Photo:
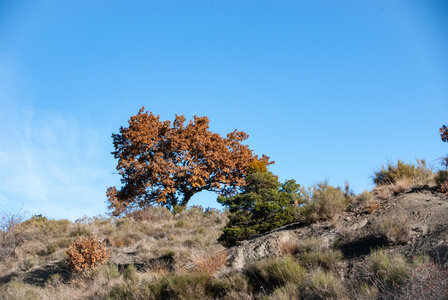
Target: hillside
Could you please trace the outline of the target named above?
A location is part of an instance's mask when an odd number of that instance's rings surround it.
[[[226,249],[216,241],[227,221],[227,213],[195,207],[175,215],[162,207],[152,207],[119,219],[107,218],[82,219],[75,222],[64,220],[49,220],[38,215],[19,224],[2,238],[0,273],[0,299],[138,299],[144,298],[199,299],[402,299],[441,299],[448,295],[448,274],[446,270],[448,247],[448,197],[431,184],[398,190],[390,196],[380,189],[354,196],[347,211],[328,221],[319,221],[311,224],[299,222],[288,225]],[[65,250],[77,236],[87,236],[92,233],[103,239],[111,253],[110,260],[107,264],[80,275],[73,275],[67,270]]]

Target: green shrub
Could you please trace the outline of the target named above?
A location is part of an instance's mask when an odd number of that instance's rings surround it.
[[[328,270],[335,268],[336,263],[340,261],[342,257],[342,253],[339,251],[329,249],[323,252],[317,251],[307,252],[302,254],[300,257],[300,261],[306,268],[313,269],[317,267],[321,267]]]
[[[281,257],[262,260],[248,266],[245,272],[249,279],[251,284],[259,290],[270,291],[277,287],[281,287],[288,283],[294,284],[301,287],[304,283],[306,278],[306,271],[295,258],[289,255]]]
[[[231,274],[221,278],[217,278],[205,273],[186,273],[184,274],[171,274],[160,277],[155,277],[149,282],[129,282],[122,283],[113,287],[106,298],[109,299],[153,299],[157,300],[172,299],[192,300],[197,299],[221,299],[227,297],[231,299],[240,299],[239,295],[248,295],[248,289],[247,278],[241,274]]]
[[[358,299],[369,300],[377,300],[379,292],[377,286],[366,283],[363,283],[355,290],[351,292],[357,293],[356,294],[354,298]]]
[[[56,287],[61,284],[62,284],[63,280],[63,278],[61,274],[57,273],[52,275],[45,281],[44,287],[45,285],[46,289],[48,287]]]
[[[185,273],[187,274],[173,275],[169,275],[162,278],[158,281],[153,282],[149,285],[149,289],[153,292],[155,299],[181,299],[185,300],[194,299],[202,299],[206,298],[206,286],[211,278],[210,274],[200,273]]]
[[[436,174],[435,179],[436,184],[439,186],[448,181],[448,170],[441,170]]]
[[[286,300],[297,299],[301,299],[301,287],[298,286],[294,284],[288,283],[286,285],[276,288],[270,295],[263,299],[276,300]]]
[[[309,288],[311,290],[314,297],[311,299],[346,299],[346,292],[340,278],[336,277],[333,273],[324,271],[319,268],[310,275]]]
[[[386,215],[381,218],[379,222],[379,228],[382,234],[383,234],[391,241],[397,244],[402,244],[407,242],[409,238],[410,229],[408,225],[408,220],[406,215],[400,212]]]
[[[211,277],[206,286],[206,292],[211,298],[216,299],[222,299],[220,298],[229,299],[242,299],[243,294],[245,296],[251,293],[249,284],[248,279],[244,274],[238,273],[233,273],[221,278]]]
[[[69,220],[63,219],[60,220],[48,219],[44,216],[40,215],[34,215],[33,217],[27,220],[20,224],[21,228],[33,228],[38,232],[47,236],[61,236],[66,234],[70,228],[72,223]]]
[[[182,220],[179,220],[173,225],[177,228],[182,228],[186,226],[186,224],[185,220],[181,219]]]
[[[326,182],[322,182],[313,187],[308,193],[305,193],[306,197],[308,203],[305,209],[304,216],[306,221],[312,222],[318,219],[331,220],[332,218],[346,210],[349,204],[348,198],[341,189],[342,188],[336,187],[336,188],[331,186]]]
[[[407,180],[411,183],[415,183],[419,181],[427,181],[432,174],[432,170],[426,165],[426,161],[422,159],[417,159],[417,165],[413,165],[405,163],[399,159],[396,165],[390,163],[386,166],[382,166],[381,170],[375,172],[373,176],[373,181],[377,186],[384,185],[393,184],[402,179]]]
[[[105,299],[112,300],[120,299],[121,300],[128,300],[151,299],[162,299],[160,295],[160,291],[154,290],[156,287],[154,283],[150,283],[146,282],[141,284],[134,282],[125,282],[113,286],[113,287],[105,298]]]
[[[132,264],[130,264],[125,267],[123,271],[123,278],[128,281],[133,281],[137,280],[137,271],[136,267]]]
[[[246,185],[241,194],[229,197],[219,197],[217,201],[227,207],[229,211],[229,221],[223,230],[223,233],[218,240],[226,247],[233,246],[239,241],[245,240],[259,234],[273,230],[294,221],[297,205],[304,201],[298,186],[293,179],[280,184],[277,177],[270,172],[258,172],[249,173],[246,178]]]
[[[102,273],[107,280],[109,281],[116,278],[120,277],[120,273],[118,267],[118,265],[114,263],[109,263],[111,264],[104,265],[99,268],[97,272]]]
[[[358,200],[362,203],[367,203],[371,201],[373,197],[373,193],[367,190],[363,191],[359,196],[358,194]]]
[[[409,278],[410,271],[405,259],[403,255],[399,254],[391,254],[383,250],[376,250],[369,255],[366,259],[365,263],[372,277],[376,278],[388,286],[392,286],[394,284],[400,284],[405,280]]]
[[[66,248],[71,244],[72,240],[69,238],[61,238],[63,239],[58,239],[49,243],[46,248],[46,251],[43,251],[42,255],[49,255],[61,249]]]

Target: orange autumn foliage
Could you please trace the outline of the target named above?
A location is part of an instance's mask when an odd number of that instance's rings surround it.
[[[71,244],[69,248],[66,252],[68,259],[68,265],[71,270],[76,273],[80,273],[86,270],[91,269],[98,265],[106,263],[109,259],[110,255],[110,251],[106,249],[104,241],[100,240],[95,236],[93,235],[85,238],[79,237]]]
[[[141,108],[138,113],[130,118],[128,127],[120,127],[120,134],[112,134],[115,150],[112,154],[118,161],[117,168],[123,185],[119,190],[115,187],[108,188],[107,195],[112,214],[117,216],[127,211],[156,203],[171,207],[181,206],[185,207],[193,195],[204,190],[216,192],[226,195],[236,192],[239,187],[245,184],[245,175],[248,171],[250,163],[258,158],[248,146],[241,143],[249,137],[246,133],[236,130],[228,134],[225,138],[209,130],[209,118],[193,116],[193,120],[186,123],[186,117],[177,114],[173,123],[169,121],[161,121],[160,117]],[[269,158],[263,155],[260,160],[270,165]]]

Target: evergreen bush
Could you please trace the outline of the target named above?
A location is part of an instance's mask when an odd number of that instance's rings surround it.
[[[273,230],[289,223],[292,223],[295,219],[296,211],[303,202],[303,198],[300,191],[300,186],[293,180],[289,180],[282,184],[278,182],[278,177],[265,169],[261,168],[254,168],[254,171],[249,173],[246,177],[246,184],[240,194],[228,197],[220,196],[217,201],[227,207],[229,211],[229,221],[223,230],[223,233],[218,240],[226,247],[232,246],[236,244],[240,241],[248,239],[256,235]]]

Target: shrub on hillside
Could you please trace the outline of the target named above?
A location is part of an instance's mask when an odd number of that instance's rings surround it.
[[[404,282],[400,285],[389,290],[383,292],[384,299],[395,299],[399,300],[412,299],[429,299],[427,300],[445,299],[448,294],[448,270],[438,265],[431,261],[427,261],[414,265],[411,269],[409,279]]]
[[[346,210],[349,204],[348,198],[344,193],[339,187],[334,187],[330,186],[327,182],[323,182],[316,185],[309,191],[304,193],[308,203],[304,212],[305,219],[310,222],[314,221],[317,219],[331,220],[337,215]]]
[[[153,299],[157,300],[172,299],[182,299],[186,300],[195,299],[252,299],[246,277],[241,274],[229,274],[221,278],[212,277],[210,274],[193,272],[195,273],[172,274],[168,274],[164,276],[155,276],[151,281],[133,282],[121,282],[113,287],[105,299]]]
[[[410,269],[408,265],[404,256],[400,254],[391,254],[385,251],[380,249],[373,252],[365,259],[364,265],[371,280],[378,286],[384,288],[393,286],[404,282],[409,278],[410,274]]]
[[[436,174],[435,178],[435,181],[438,186],[440,186],[444,183],[448,181],[448,170],[441,170]]]
[[[52,236],[64,236],[72,226],[70,225],[72,224],[69,220],[63,219],[57,220],[49,219],[41,214],[33,216],[29,219],[20,224],[21,228],[26,230],[33,229],[34,232],[43,235],[47,237]]]
[[[19,211],[16,213],[3,213],[0,217],[0,261],[4,260],[12,256],[14,256],[16,248],[23,243],[24,239],[23,233],[19,230],[17,230],[18,226],[22,223],[25,217],[23,212]]]
[[[394,184],[402,179],[407,180],[410,184],[421,183],[427,183],[432,175],[432,170],[426,165],[426,161],[422,159],[417,159],[417,165],[407,164],[400,160],[399,159],[396,165],[390,163],[386,166],[382,166],[381,170],[375,172],[373,176],[373,181],[377,186],[384,185]]]
[[[109,260],[110,255],[110,251],[106,248],[104,242],[93,235],[87,237],[78,237],[70,246],[66,253],[68,257],[68,265],[71,270],[76,273],[79,273],[105,263]]]
[[[346,291],[340,278],[331,272],[325,271],[321,269],[317,268],[310,276],[309,288],[307,298],[310,299],[347,299]]]
[[[408,225],[408,220],[406,215],[400,212],[386,215],[381,218],[378,225],[381,232],[383,234],[391,241],[397,244],[402,244],[407,242],[409,238],[410,229]]]
[[[303,198],[298,186],[293,179],[280,184],[277,177],[268,171],[263,172],[258,170],[248,174],[246,178],[246,185],[241,194],[229,197],[219,197],[217,201],[227,207],[229,211],[229,221],[225,227],[219,241],[226,247],[235,245],[239,241],[245,240],[262,233],[278,228],[295,220],[295,214],[298,207],[296,204],[303,203]]]
[[[257,290],[272,291],[274,288],[283,286],[289,283],[299,286],[303,286],[306,280],[306,269],[300,265],[300,264],[293,256],[288,255],[278,258],[273,258],[261,260],[247,267],[245,274],[247,275],[252,286],[256,287]]]

